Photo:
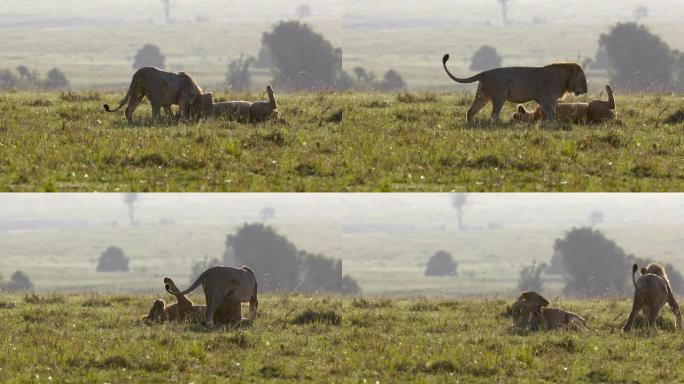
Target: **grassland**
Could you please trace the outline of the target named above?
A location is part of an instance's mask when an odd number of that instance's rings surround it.
[[[263,295],[260,301],[261,314],[252,328],[236,330],[224,328],[208,331],[203,325],[179,324],[148,326],[138,320],[155,297],[141,296],[47,295],[41,304],[4,294],[0,311],[0,376],[3,382],[158,382],[303,382],[378,383],[401,382],[434,383],[452,382],[511,383],[567,382],[572,383],[677,382],[684,375],[679,352],[684,346],[674,330],[672,314],[664,312],[660,331],[642,330],[623,335],[619,330],[629,306],[627,298],[584,301],[557,301],[553,304],[577,312],[588,319],[591,329],[532,333],[511,327],[511,320],[505,316],[507,302],[499,299],[477,300],[433,299],[346,299],[325,296]],[[340,318],[330,322],[295,322],[307,309],[318,313],[331,311]]]
[[[473,96],[466,94],[315,93],[278,95],[284,122],[253,125],[214,119],[181,125],[168,120],[151,124],[148,106],[138,108],[136,124],[128,124],[121,114],[106,114],[100,104],[119,100],[120,94],[66,93],[9,93],[0,95],[0,189],[7,191],[672,191],[684,190],[684,147],[682,143],[683,123],[657,124],[658,112],[667,107],[669,112],[681,108],[681,95],[623,96],[617,97],[619,122],[594,126],[582,126],[560,123],[542,126],[515,125],[507,121],[514,105],[509,104],[504,111],[503,123],[492,123],[484,110],[474,127],[465,126],[465,112]],[[223,98],[261,99],[261,94],[230,94]],[[343,123],[334,118],[343,113]]]

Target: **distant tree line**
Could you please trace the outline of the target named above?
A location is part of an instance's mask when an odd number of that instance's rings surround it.
[[[52,68],[47,74],[45,79],[41,79],[40,75],[37,70],[31,70],[27,67],[23,65],[19,65],[14,72],[8,69],[0,70],[0,90],[7,90],[14,89],[21,90],[44,89],[50,90],[61,89],[69,88],[69,82],[63,72],[57,68]]]
[[[256,272],[260,290],[265,291],[313,293],[323,292],[355,294],[360,292],[360,287],[354,279],[347,275],[343,275],[342,266],[343,261],[298,249],[285,237],[277,233],[272,227],[259,223],[245,224],[234,233],[226,236],[226,249],[221,259],[215,258],[210,259],[206,258],[192,266],[193,281],[203,271],[212,266],[219,265],[236,266],[247,265]]]

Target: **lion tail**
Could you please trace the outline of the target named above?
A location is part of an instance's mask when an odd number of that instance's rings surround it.
[[[273,90],[271,85],[267,85],[266,88],[269,100],[269,104],[270,108],[274,110],[277,109],[277,105],[276,100],[274,96]]]
[[[255,272],[250,268],[246,266],[243,266],[242,269],[250,273],[254,280],[254,290],[252,295],[249,301],[249,309],[248,320],[253,321],[256,317],[257,312],[258,308],[258,285]]]
[[[454,81],[458,83],[472,83],[480,80],[481,77],[483,73],[478,74],[469,78],[464,79],[458,78],[451,74],[446,65],[446,63],[449,59],[449,54],[445,54],[442,60],[444,69],[449,77]]]
[[[632,268],[632,278],[633,284],[636,290],[638,288],[635,280],[634,275],[638,269],[638,265],[635,263]]]
[[[139,74],[140,70],[135,73],[132,79],[127,93],[116,108],[112,109],[110,107],[108,104],[104,104],[103,107],[106,112],[115,112],[117,111],[129,102],[136,84],[139,80]]]
[[[201,284],[204,282],[206,274],[208,270],[203,272],[189,288],[183,291],[178,291],[174,283],[173,286],[168,282],[166,277],[164,278],[166,291],[175,296],[183,296],[188,294],[197,288]]]

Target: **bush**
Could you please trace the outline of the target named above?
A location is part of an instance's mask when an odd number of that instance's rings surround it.
[[[159,47],[155,45],[151,44],[145,44],[136,54],[134,58],[133,69],[137,70],[144,67],[154,67],[162,69],[165,69],[165,56],[161,52]]]
[[[300,271],[301,257],[296,247],[283,236],[276,233],[272,227],[261,224],[245,224],[234,234],[228,235],[226,241],[227,250],[226,255],[232,255],[237,263],[247,265],[261,275],[267,274],[270,279],[271,289],[286,291],[291,291],[298,287],[300,279]]]
[[[69,82],[63,72],[57,68],[53,68],[47,73],[47,78],[45,82],[45,88],[50,89],[61,89],[69,87]]]
[[[23,271],[17,270],[12,275],[9,282],[5,284],[5,289],[9,292],[31,291],[34,287],[30,279]]]
[[[332,87],[336,82],[341,70],[342,54],[341,49],[335,47],[320,34],[313,31],[309,26],[298,21],[282,21],[270,32],[264,32],[262,39],[262,45],[266,47],[270,53],[274,74],[274,82],[282,88],[311,89]]]
[[[484,71],[489,70],[495,68],[501,67],[502,63],[502,59],[499,55],[495,48],[488,45],[483,45],[476,51],[471,60],[470,69],[474,71]]]
[[[453,259],[451,254],[442,250],[438,250],[429,260],[425,272],[425,276],[456,276],[458,264]]]
[[[406,84],[401,76],[397,71],[391,69],[385,73],[382,80],[379,85],[379,88],[386,91],[391,90],[402,90],[406,88]]]
[[[299,290],[306,293],[325,292],[341,292],[342,276],[342,264],[341,260],[336,260],[324,256],[311,254],[305,251],[300,251],[300,255],[302,259],[302,281]]]
[[[619,23],[606,34],[600,34],[599,45],[605,47],[608,56],[612,80],[617,86],[630,91],[657,91],[667,87],[671,82],[675,58],[668,45],[661,40],[659,36],[652,34],[645,26],[630,22],[625,23]]]
[[[128,267],[129,259],[125,255],[123,251],[119,247],[111,246],[104,251],[99,259],[96,269],[97,272],[129,272],[129,265]]]
[[[255,60],[252,56],[245,58],[243,54],[239,57],[241,58],[230,61],[228,65],[228,72],[226,78],[227,84],[231,89],[241,91],[249,88],[251,84],[251,76],[249,67]]]
[[[541,274],[548,265],[545,263],[536,264],[535,260],[530,266],[526,266],[521,269],[520,273],[520,277],[518,285],[518,288],[523,291],[534,291],[538,292],[542,291],[543,286],[543,282],[541,278]]]
[[[618,246],[613,241],[606,239],[600,231],[586,227],[571,229],[563,239],[556,239],[554,247],[555,252],[559,254],[562,260],[567,282],[564,290],[565,294],[583,296],[620,295],[628,292],[631,285],[628,280],[631,263],[629,261],[633,256],[625,254],[624,250]]]
[[[361,288],[354,278],[348,275],[344,275],[342,279],[341,288],[341,293],[344,295],[356,295],[361,293]]]

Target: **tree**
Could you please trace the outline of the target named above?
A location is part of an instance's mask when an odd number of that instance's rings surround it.
[[[9,282],[6,283],[5,288],[8,292],[12,292],[29,291],[33,290],[34,286],[29,278],[23,271],[17,270],[12,275]]]
[[[634,18],[637,23],[641,21],[643,19],[648,17],[649,16],[649,12],[647,7],[643,5],[639,5],[641,6],[637,6],[633,11],[633,14]]]
[[[630,268],[629,258],[633,258],[633,256],[625,254],[624,250],[615,244],[612,240],[608,240],[600,231],[586,227],[582,228],[574,228],[568,232],[564,238],[555,240],[554,251],[560,255],[565,273],[566,283],[564,290],[566,294],[581,296],[619,295],[627,292],[631,286],[628,279]]]
[[[264,32],[262,39],[262,45],[266,46],[270,52],[274,74],[274,82],[279,84],[281,88],[310,89],[333,87],[341,71],[342,55],[341,49],[335,47],[320,34],[313,31],[307,24],[303,24],[298,21],[282,21],[270,32]]]
[[[272,66],[271,55],[269,50],[267,46],[262,45],[257,55],[256,59],[252,65],[255,68],[269,68]]]
[[[595,54],[595,57],[590,66],[591,69],[600,70],[605,70],[609,69],[609,62],[608,55],[604,46],[599,46]]]
[[[96,267],[96,272],[129,272],[129,265],[128,267],[129,259],[125,255],[122,249],[115,246],[109,246],[102,254],[98,261],[98,265]]]
[[[17,66],[16,70],[19,75],[20,79],[25,80],[29,79],[31,75],[29,68],[24,65],[21,65]]]
[[[470,69],[476,71],[484,71],[495,68],[501,67],[502,59],[499,55],[495,48],[488,45],[483,45],[476,51],[472,58],[471,62]]]
[[[296,247],[272,228],[260,224],[245,224],[239,228],[236,234],[229,234],[226,239],[227,254],[232,254],[238,264],[244,264],[256,271],[258,279],[266,273],[270,276],[272,288],[283,291],[292,291],[298,287],[300,280],[300,271],[301,257]]]
[[[348,275],[344,275],[342,279],[341,287],[341,291],[343,295],[355,295],[361,293],[361,289],[358,283],[352,277]]]
[[[172,10],[175,5],[176,5],[176,1],[174,0],[161,0],[162,3],[164,7],[165,18],[166,18],[167,23],[171,23],[175,22],[175,20],[172,16]]]
[[[508,13],[510,6],[513,1],[514,0],[497,0],[500,6],[501,6],[502,18],[504,24],[506,25],[510,25],[511,23],[509,19],[508,18]]]
[[[241,54],[239,59],[236,59],[229,62],[228,67],[228,72],[226,77],[226,81],[229,87],[234,90],[244,90],[249,88],[251,83],[251,76],[249,67],[254,63],[255,59],[251,56],[246,58]]]
[[[602,212],[598,211],[592,211],[589,215],[588,217],[589,225],[593,227],[594,226],[604,221],[604,217]]]
[[[662,90],[670,84],[675,63],[675,58],[668,45],[661,40],[659,36],[650,33],[646,27],[632,22],[619,23],[606,34],[600,34],[599,45],[604,46],[608,55],[612,80],[616,85],[630,91],[653,91]]]
[[[457,274],[458,263],[454,261],[451,254],[442,250],[438,250],[429,260],[425,272],[425,276],[456,276]]]
[[[337,260],[320,255],[315,255],[304,251],[300,251],[300,256],[302,260],[302,277],[300,286],[298,290],[305,293],[326,292],[340,293],[342,286],[342,264],[341,260]]]
[[[139,197],[138,193],[125,193],[123,197],[125,203],[128,207],[128,211],[129,221],[130,225],[133,226],[137,224],[137,221],[135,219],[134,215],[135,205],[136,201],[138,201]]]
[[[301,20],[307,17],[311,16],[311,10],[310,6],[306,4],[301,4],[303,5],[298,6],[295,11],[295,15],[297,19]]]
[[[162,69],[165,69],[165,56],[161,52],[159,47],[155,45],[151,44],[145,44],[136,54],[134,58],[134,62],[132,66],[135,70],[145,67],[154,67]]]
[[[451,195],[452,199],[452,205],[457,209],[457,214],[458,226],[461,231],[465,229],[463,222],[463,209],[467,202],[467,195],[464,193],[454,193]]]
[[[543,282],[541,278],[541,274],[547,268],[547,264],[543,262],[537,265],[535,260],[531,265],[523,267],[520,272],[520,277],[518,285],[518,289],[525,291],[534,291],[538,292],[542,291],[543,286]]]
[[[60,89],[69,87],[69,83],[65,75],[62,71],[57,68],[53,68],[47,73],[47,78],[45,82],[45,87],[48,89]]]
[[[384,74],[383,79],[379,84],[379,88],[386,91],[389,90],[400,90],[406,88],[406,84],[401,76],[396,70],[390,69]]]
[[[10,71],[5,69],[6,70],[0,70],[0,89],[9,89],[15,87],[17,84],[17,80],[18,80],[14,74]]]

